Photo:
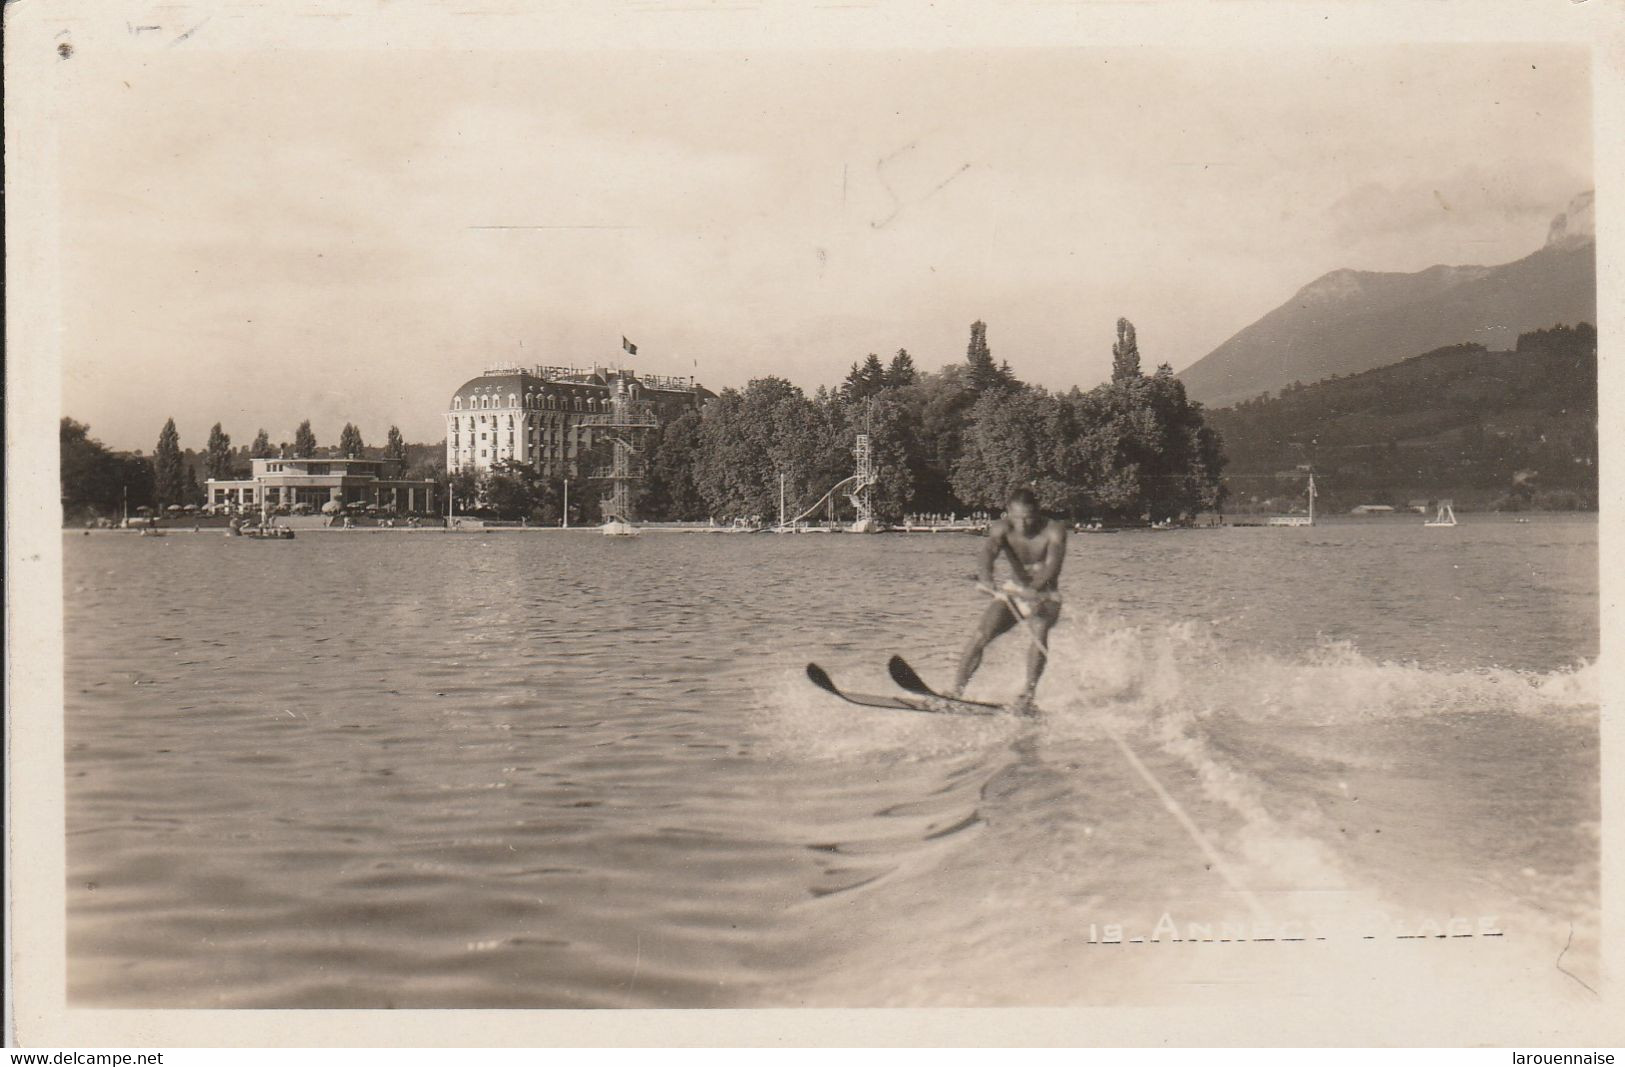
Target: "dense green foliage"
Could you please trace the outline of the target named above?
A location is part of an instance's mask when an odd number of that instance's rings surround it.
[[[959,500],[988,509],[997,508],[1015,487],[1030,485],[1044,508],[1078,517],[1131,520],[1143,517],[1158,521],[1187,517],[1221,504],[1219,476],[1225,459],[1216,436],[1204,423],[1200,406],[1187,401],[1182,385],[1164,364],[1155,375],[1124,377],[1085,393],[1075,388],[1063,396],[1036,389],[982,395],[970,413],[961,457],[954,467],[952,485]]]
[[[60,423],[61,501],[65,519],[98,518],[111,519],[121,516],[126,500],[131,511],[154,505],[155,473],[152,461],[145,456],[114,453],[89,435],[89,427],[65,416]]]
[[[1335,510],[1365,503],[1402,507],[1409,503],[1447,498],[1467,507],[1595,507],[1597,498],[1598,420],[1596,331],[1589,323],[1523,334],[1512,352],[1491,352],[1476,344],[1449,346],[1377,370],[1301,385],[1209,413],[1231,459],[1227,477],[1237,504],[1265,509],[1302,489],[1299,468],[1313,467],[1324,506]]]
[[[533,467],[508,459],[497,461],[487,472],[460,471],[450,478],[450,488],[455,496],[457,514],[472,514],[509,521],[520,521],[538,525],[558,525],[562,519],[567,499],[571,525],[593,525],[602,519],[600,490],[591,479],[571,479],[568,484],[561,477],[547,477]],[[589,463],[601,460],[602,456],[594,456]]]
[[[1064,395],[1021,384],[1007,364],[993,361],[985,323],[973,323],[965,360],[934,373],[920,373],[904,349],[886,366],[875,354],[854,365],[839,390],[820,389],[811,397],[782,378],[755,379],[742,390],[725,390],[702,411],[668,423],[650,443],[651,465],[638,513],[650,519],[777,519],[782,480],[787,519],[811,508],[854,469],[852,453],[857,433],[868,432],[878,476],[872,495],[877,516],[893,521],[910,512],[947,513],[997,509],[1016,486],[1032,486],[1045,508],[1074,517],[1132,521],[1183,517],[1220,503],[1219,473],[1225,460],[1217,438],[1166,365],[1150,378],[1140,374],[1131,324],[1119,323],[1119,343],[1133,349],[1133,373],[1086,393],[1075,388]],[[851,514],[847,500],[835,494],[835,515]]]

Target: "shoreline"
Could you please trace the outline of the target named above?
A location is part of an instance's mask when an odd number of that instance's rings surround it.
[[[1221,523],[1158,527],[1148,525],[1116,526],[1072,531],[1079,536],[1098,534],[1194,532],[1228,529],[1268,529],[1283,531],[1374,525],[1423,527],[1422,517],[1407,514],[1375,516],[1319,516],[1314,526],[1270,526],[1263,517],[1239,516]],[[498,533],[603,534],[602,526],[553,526],[467,525],[451,528],[440,525],[400,526],[330,526],[316,524],[281,527],[297,534],[371,534],[458,535]],[[855,535],[845,527],[815,527],[778,531],[770,527],[746,529],[723,526],[654,523],[634,526],[638,534],[765,535]],[[1597,517],[1597,511],[1561,511],[1460,513],[1464,524],[1521,525],[1567,517]],[[173,534],[230,536],[226,527],[215,525],[194,527],[181,525],[137,528],[112,527],[86,528],[62,526],[63,535],[142,535],[144,530],[154,530],[159,537]],[[932,534],[979,535],[985,533],[986,523],[969,524],[907,525],[884,526],[872,533],[908,535]],[[244,540],[259,540],[245,535]]]

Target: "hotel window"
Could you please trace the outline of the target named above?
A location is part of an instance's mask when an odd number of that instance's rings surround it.
[[[454,410],[461,410],[462,405],[461,403],[461,399],[462,398],[458,397],[454,399]]]
[[[515,394],[511,393],[508,396],[508,406],[511,408],[517,406],[517,400]]]

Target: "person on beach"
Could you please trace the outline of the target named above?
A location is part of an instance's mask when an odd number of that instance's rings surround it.
[[[1057,585],[1066,554],[1067,530],[1063,522],[1042,516],[1033,493],[1024,487],[1014,491],[1007,502],[1004,517],[991,523],[981,548],[977,576],[981,588],[994,596],[962,655],[955,683],[948,695],[959,698],[981,662],[984,649],[993,640],[1030,618],[1034,639],[1028,653],[1025,688],[1011,706],[1024,711],[1032,709],[1034,692],[1045,666],[1048,635],[1059,617],[1061,602]],[[1013,578],[1001,586],[995,585],[994,566],[1001,553],[1009,560]]]

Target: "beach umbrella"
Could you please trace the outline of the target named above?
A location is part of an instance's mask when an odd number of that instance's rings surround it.
[[[171,512],[179,512],[182,510],[182,506],[178,504],[171,504],[165,509]]]
[[[322,505],[321,510],[324,514],[334,514],[342,509],[342,505],[337,500],[330,500]]]

